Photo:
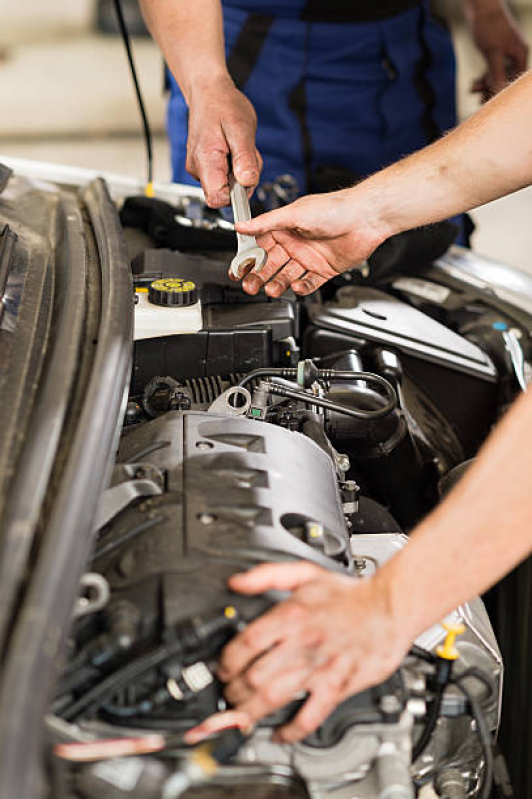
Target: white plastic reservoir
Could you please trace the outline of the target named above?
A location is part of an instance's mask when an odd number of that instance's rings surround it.
[[[173,278],[154,281],[149,288],[137,288],[135,292],[136,300],[134,322],[134,339],[138,340],[179,334],[199,332],[202,328],[202,317],[201,302],[197,297],[196,285],[191,281],[184,281]]]

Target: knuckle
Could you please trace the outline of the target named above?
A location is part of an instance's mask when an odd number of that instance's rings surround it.
[[[345,675],[337,669],[330,669],[328,673],[327,682],[332,694],[337,695],[339,699],[347,689],[348,681]]]
[[[305,735],[307,735],[314,731],[320,720],[318,714],[309,712],[308,716],[301,720],[299,727],[301,732]]]
[[[306,737],[314,731],[317,725],[314,721],[313,716],[309,711],[302,716],[296,719],[293,723],[293,734],[298,737]]]
[[[252,666],[248,671],[246,675],[246,682],[251,689],[257,690],[261,688],[262,682],[262,678],[261,669],[256,666]]]
[[[202,148],[197,148],[195,155],[195,160],[200,166],[204,166],[209,163],[212,159],[212,155],[209,151]]]
[[[260,634],[258,634],[252,624],[246,628],[241,634],[240,639],[246,648],[250,649],[254,649],[260,642]]]
[[[276,704],[279,700],[279,692],[274,683],[272,682],[263,686],[259,693],[266,705],[271,706]]]
[[[193,177],[197,179],[198,175],[197,165],[193,157],[187,157],[185,164],[185,167],[188,173]]]
[[[193,152],[195,160],[202,163],[207,163],[216,161],[221,163],[225,157],[223,152],[218,143],[203,141],[194,148]]]

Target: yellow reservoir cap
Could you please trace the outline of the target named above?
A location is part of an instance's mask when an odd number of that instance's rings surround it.
[[[151,282],[149,287],[148,298],[151,303],[162,306],[179,306],[183,307],[191,305],[197,302],[198,298],[198,293],[196,285],[192,280],[187,280],[179,278],[161,278]]]

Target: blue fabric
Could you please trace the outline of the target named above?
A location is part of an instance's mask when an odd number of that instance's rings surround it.
[[[285,16],[276,16],[244,91],[254,104],[258,118],[257,143],[264,160],[263,181],[270,181],[287,172],[295,177],[303,194],[309,187],[309,174],[323,166],[342,167],[362,178],[428,143],[431,137],[426,122],[430,116],[438,134],[455,125],[455,61],[449,33],[431,15],[425,6],[415,8],[384,21],[358,24],[307,23],[296,18],[303,0],[292,0],[284,4]],[[188,114],[184,98],[172,77],[168,111],[168,130],[171,142],[173,177],[176,182],[195,183],[185,171]],[[224,19],[227,54],[231,50],[250,11],[265,11],[265,4],[254,0],[229,1],[224,4]],[[291,96],[297,85],[304,86],[304,106],[307,136],[306,141]],[[268,4],[269,14],[276,14],[278,9]]]

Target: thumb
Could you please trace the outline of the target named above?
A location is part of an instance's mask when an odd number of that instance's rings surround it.
[[[250,125],[228,127],[224,130],[227,142],[229,146],[231,154],[232,171],[238,183],[247,188],[253,188],[258,184],[261,171],[261,164],[260,157],[255,145],[255,134],[254,127]]]
[[[231,589],[244,594],[257,594],[271,589],[292,591],[302,585],[311,581],[316,578],[323,572],[321,568],[309,562],[300,562],[298,563],[288,563],[262,564],[245,573],[233,575],[228,582]]]
[[[491,49],[486,52],[486,59],[488,67],[487,79],[487,83],[491,92],[496,93],[506,86],[507,80],[505,65],[505,56],[502,49]]]
[[[293,221],[292,212],[289,205],[260,215],[249,221],[237,223],[235,227],[238,233],[253,235],[262,235],[270,232],[274,230],[280,230],[293,227]]]

